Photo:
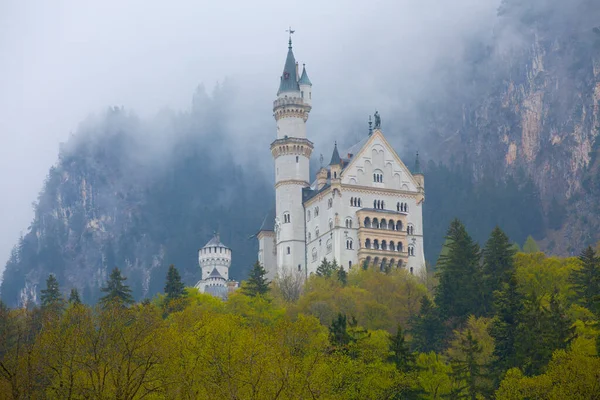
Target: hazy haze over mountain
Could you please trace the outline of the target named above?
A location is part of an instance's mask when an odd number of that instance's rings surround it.
[[[210,93],[215,84],[226,79],[243,95],[236,99],[241,117],[232,123],[232,130],[245,150],[242,160],[259,148],[265,155],[265,171],[270,164],[265,149],[274,133],[270,102],[275,95],[285,56],[288,24],[297,30],[294,39],[295,54],[300,63],[305,62],[314,87],[314,107],[309,125],[310,134],[319,152],[328,153],[332,138],[351,143],[368,115],[378,108],[383,117],[383,125],[393,125],[395,117],[387,110],[410,109],[411,101],[435,92],[437,60],[461,56],[465,37],[490,35],[499,1],[494,0],[424,1],[416,2],[408,0],[360,2],[306,0],[300,3],[265,1],[178,2],[105,0],[99,3],[64,1],[3,2],[0,6],[0,139],[0,225],[0,259],[5,260],[21,231],[25,231],[32,217],[31,202],[35,199],[50,165],[56,161],[59,142],[64,141],[89,114],[102,112],[110,105],[122,106],[141,116],[150,116],[165,107],[178,111],[188,109],[197,84],[204,83]],[[345,130],[354,122],[353,133]]]

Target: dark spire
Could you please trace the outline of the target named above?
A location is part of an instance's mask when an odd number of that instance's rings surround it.
[[[303,64],[303,70],[302,74],[298,83],[301,85],[308,85],[312,86],[312,84],[307,74],[305,64]]]
[[[416,155],[415,164],[413,174],[422,174],[420,166],[419,155],[418,151],[417,150]]]
[[[331,160],[329,165],[337,165],[341,164],[341,160],[337,147],[337,142],[335,142],[334,149],[332,155]]]
[[[292,45],[291,34],[295,32],[290,28],[288,32],[290,33],[288,45],[288,51],[284,67],[283,73],[280,79],[280,88],[279,86],[278,94],[282,92],[289,91],[299,91],[297,71],[297,65],[292,49]]]

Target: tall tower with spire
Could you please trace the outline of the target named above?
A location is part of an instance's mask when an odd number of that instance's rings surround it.
[[[273,114],[276,121],[277,132],[276,139],[271,145],[271,151],[275,164],[276,213],[275,222],[276,267],[278,271],[306,271],[306,251],[305,220],[303,204],[303,189],[309,187],[309,162],[314,144],[306,137],[306,123],[311,109],[312,91],[312,84],[309,79],[304,65],[300,77],[298,67],[292,48],[291,28],[287,55],[276,98],[273,104]]]

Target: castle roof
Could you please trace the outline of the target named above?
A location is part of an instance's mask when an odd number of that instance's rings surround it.
[[[299,81],[298,80],[299,85],[308,85],[312,86],[312,84],[309,78],[308,77],[305,65],[303,63],[303,71]]]
[[[217,268],[214,268],[212,272],[209,274],[208,278],[216,278],[225,280],[225,278],[218,272]]]
[[[221,242],[219,233],[214,233],[213,238],[210,238],[212,239],[208,241],[204,247],[220,247],[229,248]]]
[[[337,143],[335,143],[334,148],[332,155],[331,160],[329,165],[337,165],[342,163],[337,147]]]
[[[274,206],[266,215],[262,222],[259,232],[262,231],[274,231],[274,225],[276,214]]]
[[[280,79],[280,84],[278,94],[282,92],[293,91],[299,91],[298,79],[297,74],[296,67],[297,69],[296,61],[292,49],[292,42],[290,37],[288,51],[282,75]]]

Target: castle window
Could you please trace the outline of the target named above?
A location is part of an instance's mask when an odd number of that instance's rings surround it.
[[[350,261],[348,263],[349,265],[348,266],[350,270],[352,267],[352,262]]]
[[[379,249],[380,249],[379,241],[376,238],[373,242],[374,249],[378,250]]]
[[[410,256],[414,256],[414,245],[413,247],[412,245],[408,247],[408,255]]]
[[[331,239],[328,239],[326,243],[326,247],[327,253],[330,253],[332,250],[332,243]]]
[[[400,221],[399,220],[396,224],[396,229],[397,231],[401,231],[403,228],[402,222]]]
[[[347,217],[345,222],[346,228],[352,228],[352,219],[349,217]]]
[[[301,98],[304,99],[304,91],[301,91]]]
[[[395,245],[394,241],[390,241],[389,246],[389,250],[391,251],[395,251]]]
[[[400,210],[400,204],[401,203],[397,202],[397,209],[398,213]]]
[[[315,217],[319,215],[319,207],[315,207],[315,212],[314,210]]]
[[[370,239],[366,239],[365,242],[365,248],[370,249],[371,247],[371,241]]]
[[[313,247],[312,252],[312,258],[313,262],[317,261],[318,255],[317,257],[317,252],[316,248]]]
[[[311,213],[309,209],[307,212],[307,221],[310,221],[311,219]]]
[[[353,241],[350,239],[349,238],[346,242],[346,248],[352,250],[353,248]]]
[[[402,252],[403,250],[403,246],[402,242],[398,242],[397,249],[398,252]]]
[[[328,199],[328,209],[331,208],[332,208],[333,203],[333,199]]]
[[[298,264],[298,270],[299,272],[303,270],[302,269],[301,264]]]
[[[413,267],[410,267],[410,273],[412,276],[413,272]]]
[[[319,227],[316,227],[315,230],[315,234],[317,239],[319,236]]]
[[[369,217],[366,217],[364,220],[364,227],[367,228],[371,228],[372,226],[371,221]]]
[[[362,203],[360,197],[358,200],[358,207],[362,207],[361,206]]]
[[[330,230],[333,229],[333,221],[331,218],[329,221],[329,228]]]
[[[289,212],[285,212],[283,216],[284,221],[282,222],[286,223],[290,223],[291,219],[290,217],[290,213]]]
[[[287,248],[287,253],[288,255],[291,254],[291,250],[289,246]]]
[[[300,162],[299,161],[299,157],[297,155],[296,157],[296,163]]]

